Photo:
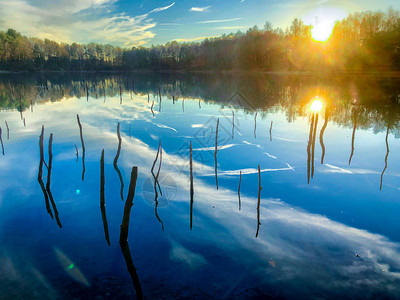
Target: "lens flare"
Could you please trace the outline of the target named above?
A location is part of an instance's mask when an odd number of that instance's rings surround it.
[[[312,102],[311,107],[311,111],[315,112],[319,112],[322,108],[323,104],[321,100],[317,99],[316,99]]]

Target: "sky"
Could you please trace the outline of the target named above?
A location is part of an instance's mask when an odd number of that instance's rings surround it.
[[[256,25],[262,28],[267,21],[276,27],[284,29],[290,26],[291,21],[295,18],[301,18],[305,23],[315,26],[321,22],[331,22],[346,17],[349,13],[357,11],[374,10],[386,11],[390,7],[400,11],[400,0],[356,0],[352,1],[340,0],[185,0],[146,0],[142,1],[128,0],[0,0],[0,30],[13,28],[27,36],[45,38],[68,43],[74,42],[83,43],[95,42],[125,47],[149,46],[164,43],[175,40],[180,42],[199,41],[205,38],[218,36],[231,33],[240,30],[244,32],[249,28]]]

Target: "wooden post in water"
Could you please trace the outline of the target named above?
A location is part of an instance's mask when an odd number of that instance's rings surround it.
[[[122,201],[124,200],[123,195],[124,184],[122,175],[117,165],[119,156],[120,154],[122,140],[120,134],[120,123],[118,123],[117,128],[117,133],[119,144],[118,142],[118,147],[116,155],[114,159],[113,165],[116,172],[117,172],[120,182],[121,187],[120,192],[121,199]]]
[[[155,177],[154,187],[155,193],[155,215],[157,219],[161,224],[162,226],[162,230],[164,230],[164,225],[158,214],[158,194],[157,189],[158,179],[161,167],[162,161],[162,150],[161,139],[159,143],[159,148],[156,159],[157,161],[158,153],[160,154],[160,160],[158,169],[157,173]]]
[[[110,240],[109,235],[108,224],[106,216],[105,203],[105,183],[104,162],[104,148],[102,151],[100,163],[101,172],[100,179],[100,205],[104,230],[105,234],[105,238],[107,242],[107,243],[110,247]]]
[[[190,230],[192,230],[193,218],[193,198],[194,194],[193,179],[193,172],[192,153],[192,144],[190,140]]]
[[[389,151],[388,136],[390,127],[388,125],[387,129],[385,141],[386,145],[387,153],[386,151],[385,162],[385,166],[381,174],[380,185],[380,190],[382,190],[383,178],[383,174],[384,176],[385,171],[387,168],[387,161],[389,153]]]
[[[260,167],[258,164],[259,185],[258,194],[257,212],[257,225],[256,238],[258,237],[259,229],[260,224],[261,226],[260,219],[260,197],[262,188],[261,185],[261,180]]]
[[[9,127],[7,121],[5,121],[6,126],[7,130],[7,140],[9,140],[9,130],[10,132]]]
[[[154,103],[154,99],[151,106],[151,111],[153,115],[154,118],[154,113],[153,109]]]
[[[272,141],[272,131],[273,121],[271,121],[270,126],[269,132],[270,136],[270,141]]]
[[[2,153],[4,157],[5,154],[4,147],[2,137],[2,130],[0,126],[0,140],[2,148]]]
[[[313,178],[314,174],[314,166],[315,148],[316,130],[317,129],[318,121],[319,114],[317,112],[316,114],[314,128],[312,142],[312,157],[311,166],[312,164],[311,178]]]
[[[355,110],[354,113],[354,125],[352,135],[351,148],[351,152],[349,160],[349,164],[350,166],[351,162],[354,152],[355,147],[354,149],[354,147],[355,135],[357,123],[357,116]]]
[[[310,163],[311,153],[312,137],[314,122],[314,112],[312,115],[310,127],[308,143],[307,148],[307,182],[309,185],[310,175]]]
[[[39,141],[40,159],[39,166],[38,177],[38,181],[41,181],[43,176],[43,171],[44,153],[44,141],[43,143],[44,135],[44,125],[42,125],[41,135],[39,137]]]
[[[82,162],[83,166],[82,171],[82,181],[84,181],[85,167],[85,147],[83,137],[82,129],[82,125],[81,125],[79,116],[77,113],[77,120],[80,131],[80,136],[82,148]]]
[[[49,157],[48,170],[46,187],[46,191],[47,193],[53,208],[54,214],[54,216],[59,227],[62,228],[62,225],[59,218],[59,214],[54,200],[52,194],[50,187],[51,182],[52,168],[52,158],[53,160],[52,147],[53,135],[51,132],[49,140],[48,153]]]
[[[121,249],[127,268],[132,280],[135,290],[137,299],[143,299],[143,294],[140,283],[139,278],[137,274],[136,269],[133,263],[129,247],[127,240],[128,237],[129,223],[131,207],[133,206],[133,199],[134,197],[138,170],[135,165],[132,169],[128,195],[125,204],[123,218],[120,231],[120,239],[119,241]]]
[[[323,139],[323,135],[328,123],[329,113],[327,106],[325,109],[324,122],[322,129],[321,127],[320,136],[320,143],[322,151],[321,158],[321,163],[322,165],[324,161],[325,151],[325,147]]]
[[[240,171],[239,184],[238,188],[238,192],[239,208],[239,212],[241,209],[241,200],[240,193],[241,183],[242,171]]]
[[[215,161],[215,173],[216,187],[218,191],[218,186],[217,169],[217,155],[218,139],[218,131],[219,121],[219,117],[217,120],[216,130],[215,145],[215,151],[214,155]]]
[[[254,136],[256,139],[256,125],[257,111],[254,118],[255,125],[254,128]]]
[[[233,112],[232,110],[232,141],[234,137],[235,122],[234,110]]]

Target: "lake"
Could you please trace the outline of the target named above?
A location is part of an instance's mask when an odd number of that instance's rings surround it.
[[[400,131],[400,79],[383,77],[250,76],[150,73],[50,73],[30,74],[0,74],[0,119],[2,146],[0,157],[0,298],[5,299],[134,299],[138,298],[215,299],[291,299],[400,298]],[[311,104],[315,99],[323,102],[321,111],[311,111]]]

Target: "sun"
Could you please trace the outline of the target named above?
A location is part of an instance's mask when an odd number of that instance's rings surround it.
[[[322,108],[323,104],[321,100],[320,101],[318,97],[316,97],[316,99],[312,102],[311,107],[311,111],[316,112],[318,113]]]
[[[333,29],[334,25],[333,22],[321,22],[316,25],[313,26],[311,30],[311,36],[313,40],[324,43],[328,41],[332,34]]]

